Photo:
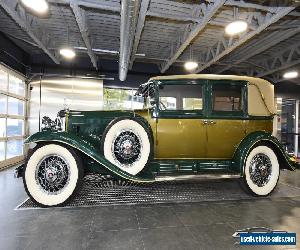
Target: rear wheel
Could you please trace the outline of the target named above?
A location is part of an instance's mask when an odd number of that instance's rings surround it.
[[[106,159],[117,166],[121,169],[130,174],[135,175],[140,172],[144,168],[148,161],[151,153],[151,145],[150,140],[149,133],[138,121],[131,119],[124,119],[120,120],[117,120],[110,125],[106,130],[103,136],[103,143],[102,147],[103,153]]]
[[[31,199],[40,206],[56,206],[61,205],[67,202],[79,188],[83,174],[83,169],[80,158],[76,154],[73,149],[64,147],[56,144],[49,144],[38,148],[32,153],[28,160],[24,171],[23,180],[26,191]]]
[[[249,154],[246,160],[244,171],[243,182],[248,190],[253,194],[257,196],[266,196],[270,194],[275,188],[277,184],[279,177],[280,170],[278,160],[276,155],[272,149],[266,146],[258,146],[253,148]]]

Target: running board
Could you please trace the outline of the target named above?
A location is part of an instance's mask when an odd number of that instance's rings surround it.
[[[198,174],[196,175],[177,175],[169,176],[165,175],[157,176],[155,177],[155,181],[166,181],[183,180],[202,179],[206,179],[204,180],[211,179],[234,179],[242,177],[238,174]]]

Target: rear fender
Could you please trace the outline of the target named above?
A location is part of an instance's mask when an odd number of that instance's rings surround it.
[[[276,138],[269,133],[262,131],[257,131],[259,132],[254,132],[246,136],[239,145],[236,150],[234,155],[233,160],[235,164],[236,170],[240,172],[243,177],[244,173],[244,168],[247,156],[253,147],[260,145],[264,145],[272,148],[276,155],[278,159],[281,170],[282,169],[296,170],[296,164],[293,163],[290,158],[285,151],[282,145],[277,138]]]
[[[80,151],[97,162],[108,170],[114,175],[122,178],[136,182],[152,182],[155,180],[132,175],[122,170],[115,165],[108,161],[104,156],[100,154],[99,149],[97,149],[91,144],[87,141],[73,134],[68,133],[64,132],[52,132],[47,131],[43,132],[39,132],[34,134],[26,139],[24,143],[59,143],[67,145],[71,147]]]

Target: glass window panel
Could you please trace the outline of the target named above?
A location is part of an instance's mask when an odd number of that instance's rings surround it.
[[[0,114],[6,114],[7,112],[6,105],[7,107],[7,96],[3,95],[0,94]]]
[[[165,110],[176,110],[176,97],[160,97],[160,109]]]
[[[4,71],[0,69],[0,90],[7,91],[8,81],[8,74]]]
[[[23,140],[8,140],[7,143],[7,150],[6,159],[12,158],[14,157],[23,155]]]
[[[141,98],[134,96],[135,91],[131,90],[118,89],[108,88],[104,88],[104,109],[108,110],[125,109],[136,109],[143,108],[143,98]]]
[[[7,135],[8,137],[13,136],[21,136],[23,135],[24,127],[24,122],[23,120],[15,119],[7,119]]]
[[[6,135],[6,118],[0,118],[0,137],[5,137]]]
[[[0,161],[6,160],[5,159],[5,143],[6,142],[2,141],[0,143]]]
[[[9,92],[18,95],[25,96],[25,83],[20,79],[11,75],[9,75]]]
[[[183,109],[186,110],[202,110],[203,107],[202,98],[183,98]]]
[[[242,111],[242,86],[234,85],[235,86],[221,85],[214,85],[212,89],[213,91],[213,110],[216,111]]]
[[[24,101],[22,101],[12,97],[8,97],[8,114],[11,115],[16,115],[23,116],[24,114]]]
[[[143,97],[138,96],[134,96],[135,92],[134,91],[130,92],[133,93],[129,96],[129,100],[126,101],[126,107],[130,109],[143,109],[144,107],[144,101]]]
[[[202,85],[198,84],[167,84],[165,85],[161,85],[159,89],[159,93],[160,109],[163,110],[203,110],[202,99]]]

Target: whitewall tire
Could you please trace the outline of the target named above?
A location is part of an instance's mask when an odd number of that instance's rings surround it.
[[[244,182],[251,193],[257,196],[266,196],[270,194],[275,188],[277,184],[279,178],[280,170],[279,163],[276,155],[272,149],[266,146],[257,146],[251,150],[247,157],[245,162],[244,175]]]
[[[148,131],[138,122],[134,120],[130,119],[122,119],[114,122],[108,127],[103,136],[103,143],[102,148],[105,158],[118,167],[124,171],[130,174],[135,175],[139,173],[145,166],[148,162],[151,152],[151,145]]]
[[[81,182],[83,175],[83,170],[81,162],[79,158],[73,150],[57,144],[49,144],[37,148],[28,159],[24,172],[23,179],[25,188],[28,194],[34,202],[41,206],[56,206],[61,205],[69,200],[77,190]]]

